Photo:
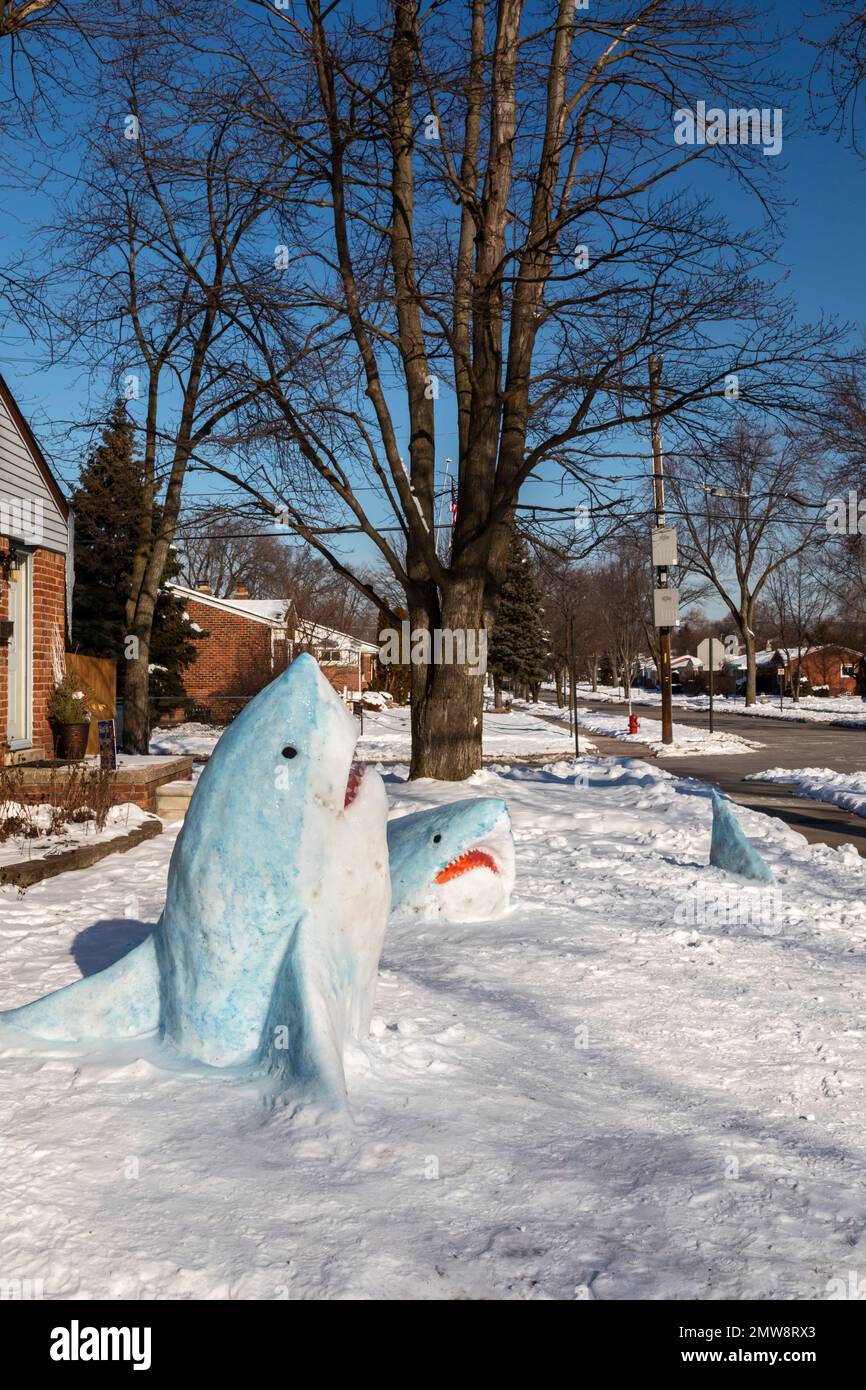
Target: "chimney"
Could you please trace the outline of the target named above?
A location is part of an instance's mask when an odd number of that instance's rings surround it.
[[[237,586],[236,590],[233,597],[237,599],[247,599],[250,597],[248,588],[242,584]]]
[[[211,595],[211,588],[208,584],[204,583],[199,583],[196,587],[197,592],[207,595]]]

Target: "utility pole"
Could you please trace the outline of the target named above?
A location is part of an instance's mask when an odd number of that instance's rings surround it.
[[[576,652],[575,629],[575,616],[571,614],[570,621],[570,687],[572,692],[574,721],[575,758],[580,758],[578,718],[576,699]]]
[[[653,351],[649,359],[650,411],[653,460],[653,493],[656,531],[666,527],[664,489],[663,461],[659,415],[658,388],[663,359]],[[662,744],[669,745],[673,743],[672,722],[671,627],[659,627],[661,705],[662,717]],[[667,589],[669,582],[667,565],[656,565],[656,589]]]

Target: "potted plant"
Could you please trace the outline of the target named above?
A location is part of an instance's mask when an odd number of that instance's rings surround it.
[[[86,755],[90,717],[85,692],[79,688],[76,678],[68,673],[51,687],[48,698],[48,720],[54,739],[54,756],[60,760],[81,761]]]

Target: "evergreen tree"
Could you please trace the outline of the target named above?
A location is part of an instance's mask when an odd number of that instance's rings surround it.
[[[134,427],[119,399],[114,404],[100,442],[88,458],[71,501],[75,520],[75,582],[73,592],[72,625],[73,645],[84,654],[114,659],[122,664],[123,642],[126,629],[124,605],[128,596],[132,556],[136,544],[137,504],[141,491],[139,470],[134,457]]]
[[[550,664],[549,644],[547,640],[543,607],[532,566],[525,543],[516,533],[508,569],[504,580],[498,611],[488,654],[488,668],[493,676],[498,705],[502,682],[506,680],[521,688],[537,687],[548,672]]]
[[[129,597],[132,570],[143,506],[144,484],[141,463],[135,452],[134,426],[122,401],[118,399],[112,408],[100,442],[87,459],[71,501],[75,519],[75,582],[73,592],[72,639],[75,649],[89,655],[113,659],[117,662],[118,695],[122,698],[125,672],[126,604]],[[157,601],[150,658],[153,668],[151,683],[151,719],[185,696],[181,672],[195,657],[191,626],[184,617],[182,602],[163,589]],[[163,582],[176,578],[182,567],[172,559],[167,566]]]

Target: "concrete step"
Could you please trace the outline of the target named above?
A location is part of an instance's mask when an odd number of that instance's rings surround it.
[[[184,819],[195,785],[192,780],[168,782],[158,788],[156,799],[156,811],[162,820],[180,820]]]
[[[46,756],[44,749],[37,747],[14,751],[10,751],[0,755],[0,764],[7,766],[15,766],[44,760]]]

